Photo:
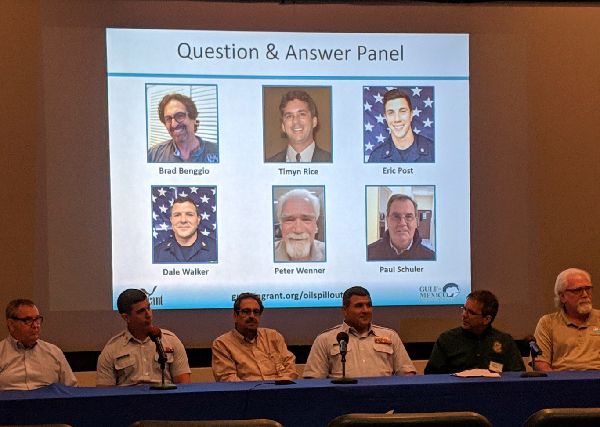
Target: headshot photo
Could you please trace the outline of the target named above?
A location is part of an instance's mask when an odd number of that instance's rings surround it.
[[[407,87],[384,87],[371,86],[363,88],[363,126],[364,142],[363,146],[365,162],[374,163],[435,163],[434,137],[435,133],[434,110],[434,87],[430,86],[420,87],[415,86]]]
[[[263,91],[264,125],[264,139],[265,161],[281,163],[287,162],[294,163],[332,163],[331,100],[331,87],[286,87],[264,86]]]
[[[324,208],[325,195],[323,186],[293,187],[273,186],[274,225],[274,262],[321,262],[326,261]]]
[[[149,163],[219,163],[218,146],[218,126],[217,85],[158,85],[146,84],[146,104],[148,147],[147,159]]]
[[[367,261],[397,260],[436,260],[435,247],[436,242],[435,233],[435,186],[366,186],[366,201]]]
[[[153,263],[217,263],[217,219],[216,186],[152,186],[152,228],[153,250]]]

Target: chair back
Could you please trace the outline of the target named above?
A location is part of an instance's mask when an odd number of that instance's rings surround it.
[[[396,426],[409,427],[492,427],[492,424],[483,416],[474,412],[441,412],[437,413],[409,413],[387,414],[349,414],[338,417],[331,422],[327,427],[392,427]]]
[[[281,424],[275,421],[266,419],[253,419],[249,420],[223,420],[201,421],[171,421],[149,420],[143,420],[132,423],[127,427],[283,427]]]
[[[553,409],[544,409],[537,412],[527,419],[523,427],[560,427],[564,426],[593,427],[600,426],[600,408],[557,408]]]

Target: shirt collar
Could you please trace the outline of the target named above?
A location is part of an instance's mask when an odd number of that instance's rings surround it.
[[[22,342],[21,342],[17,340],[11,335],[9,335],[10,340],[14,348],[18,349],[19,350],[30,350],[34,348],[37,344],[37,340],[31,347],[28,348],[25,348]]]
[[[300,162],[311,162],[313,155],[315,147],[315,142],[313,141],[306,149],[299,153],[300,155]],[[297,152],[288,144],[286,156],[286,162],[297,163],[296,156]]]
[[[342,331],[355,336],[360,337],[364,335],[359,334],[354,328],[350,326],[344,321],[342,324]],[[366,334],[363,336],[376,335],[372,328],[372,323],[371,323]]]
[[[396,254],[397,255],[399,255],[407,251],[412,247],[413,241],[413,240],[410,241],[408,246],[404,249],[400,251],[398,251],[396,247],[393,244],[390,236],[390,246]]]
[[[131,341],[137,342],[143,344],[150,340],[150,337],[148,336],[142,341],[140,341],[133,336],[129,330],[130,329],[126,329],[124,336],[124,338],[125,340],[123,345],[125,346],[126,345]]]
[[[234,328],[232,332],[233,336],[240,341],[244,343],[247,343],[252,344],[256,342],[260,332],[260,327],[257,331],[257,335],[251,340],[246,339],[241,333]]]

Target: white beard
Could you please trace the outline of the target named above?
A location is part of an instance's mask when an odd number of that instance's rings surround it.
[[[309,239],[310,237],[308,233],[294,234],[296,233],[291,233],[286,236],[286,238],[284,242],[286,251],[288,255],[291,259],[299,259],[307,257],[310,254],[311,244]],[[295,239],[291,242],[290,239]],[[304,239],[302,240],[296,240],[298,239]]]
[[[592,308],[592,302],[588,299],[589,300],[584,300],[578,303],[577,308],[577,312],[580,314],[588,314],[591,312]]]

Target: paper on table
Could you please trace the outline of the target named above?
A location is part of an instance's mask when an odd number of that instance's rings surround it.
[[[457,373],[453,374],[453,375],[465,378],[470,377],[483,377],[496,378],[501,377],[499,373],[492,372],[487,369],[469,369],[471,370],[467,370]]]

